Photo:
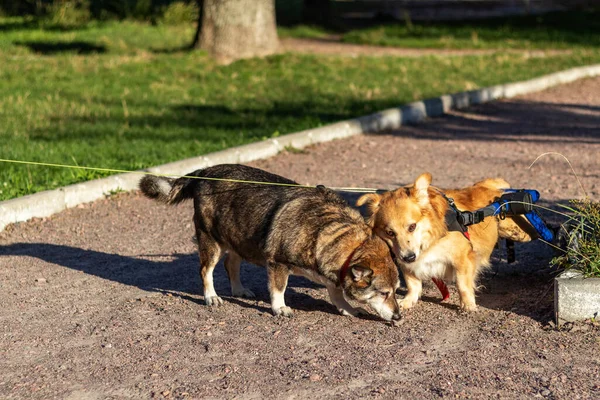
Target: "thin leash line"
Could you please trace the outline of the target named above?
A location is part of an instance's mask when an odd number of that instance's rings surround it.
[[[317,188],[317,186],[271,182],[267,182],[233,179],[226,178],[204,177],[184,175],[166,174],[155,173],[144,171],[137,171],[118,169],[72,165],[29,161],[6,159],[0,159],[0,162],[27,165],[42,166],[59,168],[76,169],[117,173],[130,173],[142,175],[147,175],[170,178],[184,178],[214,181],[219,181],[237,183],[256,184],[261,185],[304,188]],[[379,189],[369,188],[328,187],[329,189],[348,192],[365,193],[375,192]]]

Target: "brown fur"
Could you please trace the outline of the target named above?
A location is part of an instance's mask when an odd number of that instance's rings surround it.
[[[487,179],[466,188],[455,190],[443,190],[430,186],[432,176],[427,173],[418,177],[414,184],[381,194],[367,194],[358,199],[357,205],[367,204],[368,215],[367,221],[377,234],[387,242],[396,256],[408,287],[408,292],[400,305],[404,308],[409,308],[415,305],[421,294],[423,279],[432,278],[455,280],[459,292],[461,309],[476,310],[475,295],[476,279],[481,270],[489,265],[489,259],[499,236],[499,218],[489,217],[482,222],[468,227],[470,242],[459,232],[449,232],[446,226],[445,215],[449,205],[442,193],[453,199],[458,209],[465,211],[473,211],[486,206],[502,195],[502,190],[510,187],[508,183],[502,179]],[[502,234],[508,235],[511,231],[507,228]]]
[[[225,267],[230,279],[233,296],[253,296],[252,292],[244,288],[238,276],[242,259],[266,267],[272,307],[274,315],[292,316],[292,310],[284,304],[284,296],[289,274],[302,275],[327,287],[331,300],[343,314],[355,315],[362,310],[354,307],[345,300],[345,296],[371,306],[385,320],[400,319],[399,309],[394,293],[398,285],[398,273],[388,247],[365,222],[358,211],[352,208],[333,191],[323,188],[309,188],[293,187],[294,181],[258,169],[240,165],[219,165],[190,173],[187,177],[172,180],[151,176],[143,177],[139,186],[146,196],[168,204],[175,204],[189,198],[194,200],[194,219],[206,305],[220,305],[223,301],[215,292],[212,276],[214,268],[222,256],[226,256]],[[222,179],[279,183],[292,186],[278,186],[219,180]],[[345,274],[340,273],[345,263],[349,266]],[[204,178],[195,180],[192,176]]]

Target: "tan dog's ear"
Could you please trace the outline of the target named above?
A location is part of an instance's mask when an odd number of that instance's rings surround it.
[[[414,195],[418,203],[421,207],[425,207],[429,204],[429,200],[428,189],[432,181],[432,177],[430,173],[423,173],[415,180],[414,187],[415,191]]]
[[[370,193],[361,196],[357,201],[355,205],[359,207],[365,204],[367,205],[367,209],[370,215],[375,214],[378,208],[379,208],[379,204],[381,199],[381,195],[374,193]]]

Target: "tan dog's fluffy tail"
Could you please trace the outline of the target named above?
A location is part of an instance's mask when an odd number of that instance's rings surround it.
[[[510,184],[505,180],[501,178],[488,178],[476,183],[474,186],[481,186],[492,189],[501,190],[508,189],[510,188]]]
[[[175,179],[150,175],[147,175],[140,180],[139,187],[142,192],[146,197],[168,204],[178,204],[184,200],[192,197],[192,191],[189,190],[192,179],[187,179],[183,178]]]

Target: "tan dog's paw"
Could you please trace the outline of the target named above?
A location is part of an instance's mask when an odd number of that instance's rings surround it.
[[[223,300],[218,296],[206,296],[205,299],[205,304],[209,306],[219,306],[223,304]]]
[[[418,300],[419,299],[408,298],[410,297],[405,297],[404,299],[398,302],[400,308],[406,310],[411,308],[415,306]]]
[[[285,307],[280,307],[279,309],[273,310],[275,316],[280,316],[289,317],[289,318],[293,317],[293,312],[291,308],[287,306],[283,306]]]
[[[465,303],[461,302],[460,307],[462,311],[469,312],[474,312],[478,311],[478,308],[476,304],[474,303]]]

